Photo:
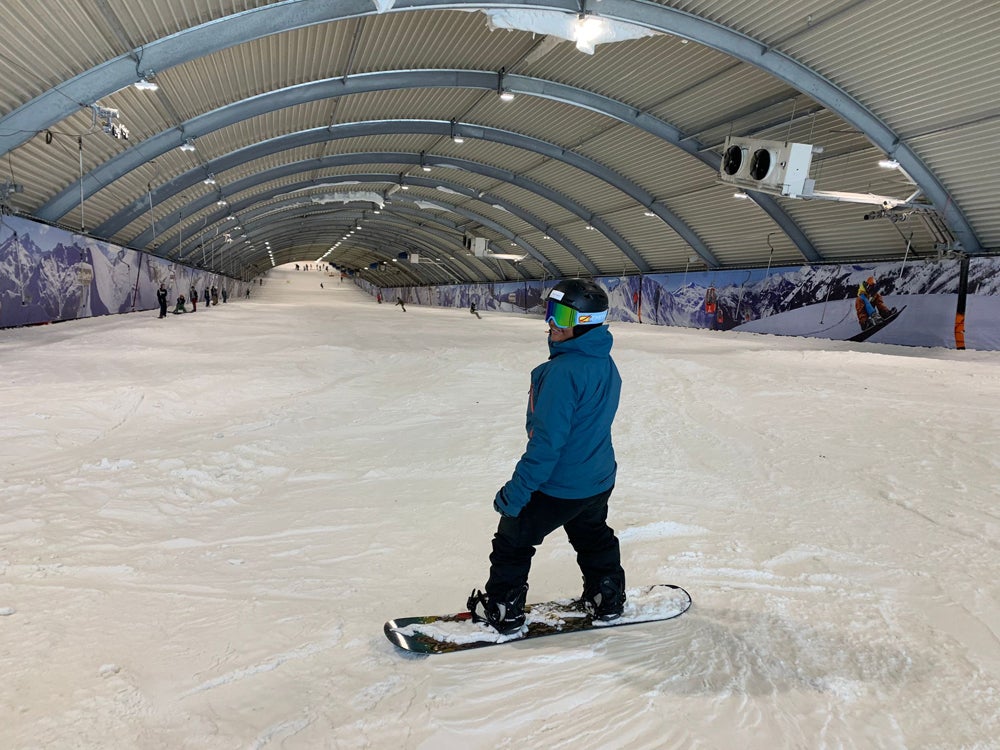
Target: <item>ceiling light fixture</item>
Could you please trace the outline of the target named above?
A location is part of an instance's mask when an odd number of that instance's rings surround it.
[[[498,83],[497,87],[498,95],[501,101],[508,102],[512,101],[515,98],[514,93],[507,89],[504,84],[504,80],[506,73],[506,69],[502,67],[498,73]]]
[[[582,52],[589,54],[594,54],[597,41],[602,35],[604,31],[604,22],[599,18],[582,12],[578,17],[574,30],[574,39],[577,49]]]
[[[888,158],[886,159],[882,159],[878,161],[878,167],[885,169],[898,169],[900,166],[898,161],[894,159]]]
[[[213,174],[209,173],[207,177],[203,180],[203,184],[210,185],[216,185],[216,180]]]
[[[732,196],[737,199],[744,200],[749,199],[750,196],[744,191],[738,190]]]
[[[451,127],[451,139],[454,143],[459,144],[464,143],[464,138],[457,133],[457,129],[458,125],[456,118],[452,118],[450,123]]]
[[[187,152],[193,152],[197,149],[192,138],[187,138],[184,143],[179,146],[179,150]]]
[[[138,90],[153,92],[157,91],[159,88],[158,84],[153,79],[154,75],[153,71],[148,71],[142,75],[133,85]]]

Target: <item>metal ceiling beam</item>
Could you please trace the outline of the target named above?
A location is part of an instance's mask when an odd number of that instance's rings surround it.
[[[284,214],[294,211],[297,216],[322,213],[334,213],[379,223],[389,222],[388,217],[399,214],[413,226],[419,227],[423,224],[434,223],[452,231],[452,235],[434,230],[440,236],[453,241],[455,234],[464,235],[464,229],[454,222],[432,212],[403,208],[401,204],[407,203],[416,204],[420,199],[400,195],[401,190],[393,196],[391,207],[383,208],[378,216],[371,211],[348,208],[331,211],[329,207],[311,203],[305,203],[299,198],[290,198],[283,201],[272,202],[258,208],[242,212],[240,221],[244,227],[254,227],[259,219],[264,225],[274,217],[282,218]],[[459,216],[490,225],[508,240],[530,250],[529,254],[532,258],[541,257],[537,250],[502,226],[472,212],[439,200],[422,202],[432,202]],[[185,247],[179,248],[176,258],[182,261],[195,251],[205,232],[188,237]],[[476,256],[467,256],[460,252],[455,255],[457,262],[468,267],[470,261],[480,261]],[[521,273],[514,265],[504,260],[501,269],[508,266],[516,273]],[[160,248],[165,255],[169,255],[171,247],[165,242]],[[177,243],[172,241],[171,246],[176,247]]]
[[[434,189],[438,184],[470,199],[502,206],[505,210],[549,237],[563,247],[574,259],[585,263],[582,254],[571,241],[555,228],[546,225],[533,215],[510,202],[447,180],[436,180],[410,176],[404,181],[410,185]],[[288,185],[282,184],[234,203],[206,218],[206,228],[214,228],[231,215],[244,216],[251,207],[281,195],[321,186],[331,179],[321,177]],[[316,166],[311,160],[293,165],[286,165],[246,178],[235,185],[240,192],[251,189],[259,184],[286,176],[311,170]],[[359,183],[386,183],[399,184],[399,174],[349,174],[336,176],[337,180],[355,181]],[[456,212],[472,220],[483,219],[482,224],[505,236],[514,237],[513,233],[501,225],[458,206],[453,206]],[[526,243],[522,247],[553,276],[559,276],[559,271],[543,253]],[[190,215],[215,203],[215,195],[206,196],[192,204],[196,207],[186,215]],[[401,197],[402,191],[397,191],[390,200],[413,200]],[[174,220],[172,226],[178,222],[180,211],[166,218]],[[434,197],[433,202],[444,203],[441,199]],[[171,241],[171,248],[176,248],[177,241]],[[266,205],[259,210],[267,210]]]
[[[327,262],[338,265],[350,264],[367,266],[372,263],[379,262],[386,262],[393,263],[393,267],[406,276],[415,285],[429,284],[454,283],[453,279],[441,273],[440,269],[433,265],[427,264],[394,263],[399,250],[409,252],[412,248],[384,239],[381,243],[374,244],[371,239],[357,241],[350,249],[342,252],[354,251],[368,255],[364,259],[338,260],[331,260]],[[297,230],[294,225],[287,225],[282,230],[290,234],[295,234]],[[384,250],[387,245],[394,249],[391,253]],[[289,248],[285,253],[289,253],[293,250]]]
[[[493,272],[492,266],[485,261],[491,260],[497,264],[497,270],[504,280],[508,280],[508,270],[520,277],[524,276],[523,270],[518,267],[516,262],[505,259],[498,259],[491,256],[461,255],[457,256],[467,263],[481,264]],[[428,220],[428,213],[418,208],[406,208],[398,204],[399,200],[394,198],[392,207],[388,211],[389,215],[400,215],[413,221],[420,222]],[[523,250],[532,246],[523,239],[504,229],[503,236],[509,241]],[[532,253],[526,252],[525,257],[531,257],[532,261],[539,262]],[[463,232],[462,228],[456,223],[451,222],[459,232]],[[498,242],[489,239],[488,244],[496,246]],[[441,221],[448,221],[434,215],[432,218]]]
[[[450,121],[422,120],[384,120],[340,124],[290,133],[259,142],[214,159],[204,164],[207,171],[218,174],[260,158],[284,151],[324,142],[377,135],[427,134],[445,137],[450,135],[453,127]],[[613,186],[642,205],[652,204],[653,198],[649,193],[595,161],[543,141],[513,132],[480,126],[460,125],[455,127],[470,137],[475,137],[537,152],[589,173]],[[201,183],[205,176],[205,170],[199,167],[176,177],[153,190],[151,194],[123,209],[94,229],[97,236],[112,237],[141,216],[147,208],[147,200],[158,205],[176,194]],[[651,271],[650,266],[618,232],[593,212],[582,209],[576,214],[596,228],[618,247],[641,272]],[[710,267],[718,266],[718,261],[699,238],[681,221],[661,205],[659,209],[661,218],[675,230]],[[557,202],[557,193],[549,187],[504,169],[505,180]],[[458,166],[475,162],[428,154],[420,164]]]
[[[516,242],[534,258],[544,262],[544,257],[532,246],[501,225],[483,216],[438,199],[422,201],[440,206],[446,211],[477,222],[499,233],[510,241]],[[320,209],[319,205],[307,200],[308,196],[301,196],[280,201],[270,202],[256,209],[241,211],[241,220],[245,226],[263,214],[265,218],[273,214],[289,210],[304,211],[308,209]],[[208,228],[186,238],[185,246],[178,249],[179,237],[170,240],[161,244],[159,250],[165,256],[172,256],[176,250],[176,258],[181,261],[191,252],[193,247]],[[464,229],[457,224],[431,212],[412,211],[413,215],[418,215],[426,222],[432,222],[447,227],[460,234],[464,234]],[[402,202],[416,203],[422,199],[406,197],[398,192],[391,198],[393,205]],[[379,220],[370,210],[366,217],[375,221]],[[332,213],[331,207],[327,206],[321,210]],[[391,209],[383,209],[382,213],[383,217]],[[353,204],[341,204],[347,206]]]
[[[84,176],[83,201],[116,182],[133,170],[181,145],[189,138],[198,138],[233,124],[283,108],[350,94],[410,88],[456,87],[496,90],[498,73],[489,71],[442,70],[416,70],[372,73],[300,84],[242,100],[192,118],[180,126],[154,135],[113,157]],[[524,76],[504,75],[505,86],[510,90],[577,106],[612,118],[650,133],[685,151],[714,171],[718,172],[719,158],[717,154],[703,151],[700,142],[685,138],[671,125],[618,101],[574,87]],[[510,131],[459,123],[462,135],[534,150],[550,158],[585,160],[571,165],[590,172],[602,180],[625,179],[594,161],[556,145],[535,139],[512,142]],[[635,183],[629,182],[631,197],[666,223],[700,255],[709,266],[717,266],[718,262],[694,231],[663,203]],[[80,199],[79,181],[68,186],[38,209],[36,216],[45,221],[56,222],[70,211]],[[801,250],[806,259],[819,260],[816,250],[786,214],[779,209],[775,212],[783,217],[779,224],[794,241],[803,243]],[[602,170],[600,174],[591,171],[595,164]],[[480,127],[488,134],[476,134]]]
[[[322,237],[325,244],[322,255],[330,246],[330,242],[359,221],[367,221],[360,235],[356,234],[349,242],[355,242],[373,235],[378,237],[389,238],[404,236],[415,244],[420,246],[419,251],[449,258],[453,263],[441,263],[456,277],[465,277],[470,281],[492,281],[484,277],[478,279],[468,273],[459,273],[468,269],[454,257],[463,249],[460,239],[454,232],[447,232],[404,218],[382,219],[374,227],[370,223],[372,217],[356,209],[342,209],[331,212],[329,208],[316,205],[305,211],[290,207],[284,216],[269,216],[261,220],[262,226],[258,227],[244,216],[243,225],[248,232],[254,232],[257,228],[266,229],[269,237],[280,236],[280,230],[286,227],[292,227],[300,234]],[[401,226],[404,231],[386,232],[385,226]],[[394,241],[398,247],[407,247],[402,241]],[[303,225],[302,218],[311,217],[310,221]],[[435,241],[426,240],[423,235],[430,235]]]
[[[814,98],[860,131],[889,156],[898,161],[928,199],[938,208],[951,230],[967,253],[982,252],[981,244],[968,221],[935,174],[893,130],[855,98],[806,65],[746,35],[685,11],[641,0],[604,0],[587,8],[588,13],[635,24],[696,41],[759,68]],[[309,26],[378,13],[369,0],[342,0],[333,6],[326,0],[285,0],[187,28],[142,46],[142,64],[153,70],[165,70],[211,53],[266,36]],[[0,156],[76,111],[137,80],[139,73],[134,59],[139,50],[132,50],[54,87],[0,119]],[[480,10],[484,5],[478,0],[396,0],[390,12],[453,9]],[[581,11],[578,0],[505,0],[496,7],[553,10],[575,15]]]
[[[406,245],[386,236],[380,238],[379,244],[372,244],[372,238],[361,237],[343,252],[356,252],[371,255],[362,259],[354,258],[348,261],[351,265],[360,264],[368,265],[373,262],[394,261],[399,251],[410,252],[414,249],[413,245]],[[427,283],[453,283],[453,279],[443,275],[439,267],[425,263],[426,267],[418,269],[417,264],[406,264],[398,269],[416,284]],[[309,244],[323,245],[326,241],[323,233],[307,233],[303,238],[301,228],[293,222],[285,222],[278,228],[280,237],[290,236],[299,237]],[[234,262],[242,266],[251,265],[253,261],[263,258],[260,254],[253,254],[250,248],[244,246],[228,248],[228,256],[224,262],[229,263]],[[302,251],[298,256],[292,255],[302,243],[276,251],[277,255],[290,257],[298,260],[302,259]],[[393,247],[393,253],[386,252],[384,247]]]
[[[366,164],[409,164],[415,166],[420,165],[420,155],[411,153],[366,152],[358,154],[335,154],[320,158],[285,164],[246,177],[227,186],[231,193],[237,194],[269,181],[304,172],[309,172],[319,169]],[[478,163],[441,157],[436,161],[443,163],[448,162],[461,169],[500,181],[514,184],[551,201],[577,216],[586,219],[590,214],[577,204],[561,194],[506,171]],[[540,223],[517,205],[503,199],[442,179],[432,180],[409,176],[401,177],[382,175],[382,180],[398,184],[402,183],[432,188],[440,185],[471,198],[502,206],[505,210],[537,227]],[[161,228],[173,226],[184,215],[191,216],[216,202],[217,193],[205,195],[188,203],[185,207],[160,218]],[[592,275],[598,275],[596,267],[570,242],[554,228],[548,227],[547,234],[557,240]],[[146,248],[154,239],[151,229],[141,233],[128,244],[138,248]],[[243,207],[257,203],[263,197],[252,196],[238,203]],[[166,197],[182,192],[185,188],[175,185],[173,180],[174,189]],[[141,200],[137,206],[133,206],[137,216],[141,214],[144,206]],[[276,190],[274,195],[291,189],[284,186],[284,190]],[[350,178],[361,181],[356,175]]]
[[[423,252],[431,248],[416,240],[407,245],[395,239],[396,235],[373,232],[369,236],[356,239],[347,247],[335,251],[335,257],[328,261],[340,265],[347,262],[367,265],[378,262],[388,262],[412,279],[414,284],[451,284],[457,282],[476,283],[457,274],[449,267],[433,263],[422,263],[398,262],[399,253]],[[347,261],[345,257],[357,252],[366,253],[372,257]],[[283,231],[292,234],[300,231],[292,224],[283,226]]]

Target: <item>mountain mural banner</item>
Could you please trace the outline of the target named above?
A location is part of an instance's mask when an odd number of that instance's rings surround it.
[[[889,318],[888,311],[899,312],[866,339],[873,342],[915,346],[955,348],[962,262],[957,258],[903,263],[846,264],[643,276],[641,282],[642,321],[656,324],[842,340],[858,340],[867,331],[862,322],[863,301],[858,301],[865,284],[871,281],[882,306],[880,318]],[[962,338],[967,349],[1000,350],[1000,273],[1000,262],[995,258],[976,258],[969,263]]]
[[[0,216],[0,328],[41,324],[96,316],[149,310],[157,307],[156,293],[162,283],[167,287],[171,303],[194,287],[201,297],[205,288],[225,288],[229,297],[241,298],[248,284],[224,275],[191,267],[20,217]]]
[[[1000,350],[1000,257],[970,257],[964,265],[960,257],[887,263],[792,266],[787,267],[704,271],[595,278],[610,297],[610,321],[841,340],[914,346]],[[385,300],[465,309],[474,301],[479,310],[543,315],[544,299],[556,280],[547,280],[382,289]],[[870,307],[875,316],[858,314],[866,307],[858,295],[870,279],[880,307]],[[357,280],[357,284],[374,296],[381,288],[369,281]]]

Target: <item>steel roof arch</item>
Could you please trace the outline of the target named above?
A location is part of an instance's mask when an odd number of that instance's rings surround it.
[[[419,222],[406,217],[395,216],[391,213],[381,217],[377,226],[365,225],[362,234],[353,238],[354,242],[372,235],[386,237],[398,236],[379,230],[386,225],[403,225],[406,229],[406,237],[422,249],[438,255],[445,254],[453,263],[441,263],[455,276],[466,276],[468,280],[490,282],[482,271],[465,262],[458,251],[462,246],[453,224],[451,233],[427,225],[430,218],[422,215]],[[316,205],[303,207],[290,205],[282,215],[262,217],[259,221],[265,222],[271,236],[283,237],[283,228],[292,227],[299,236],[305,233],[326,237],[323,244],[329,244],[330,238],[324,234],[329,228],[338,227],[332,234],[337,234],[371,215],[356,208],[339,208],[331,210],[329,206]],[[243,218],[244,231],[251,232],[255,229],[255,221]],[[315,219],[304,228],[299,221],[310,216]],[[393,241],[395,246],[406,248],[406,244],[401,241]],[[433,242],[422,235],[429,235],[438,241]]]
[[[400,152],[367,152],[358,154],[339,154],[286,164],[254,174],[230,184],[230,194],[239,193],[267,181],[297,173],[319,169],[360,164],[404,164],[420,165],[420,154]],[[435,162],[450,165],[500,181],[511,183],[550,200],[584,220],[590,219],[592,215],[573,201],[560,194],[509,172],[475,162],[438,156]],[[404,175],[392,180],[398,184],[420,185],[433,188],[440,185],[480,200],[483,196],[466,187],[440,179],[428,180]],[[174,211],[165,218],[168,226],[176,224],[184,213],[190,216],[216,202],[217,194],[212,193],[193,200],[183,210]],[[570,243],[562,245],[592,274],[598,274],[597,267]],[[619,246],[627,243],[600,219],[593,219],[593,225]],[[516,215],[527,213],[516,205],[491,195],[489,200]],[[142,246],[151,244],[155,236],[150,228],[133,238],[133,242]],[[252,197],[241,202],[245,206],[258,202]],[[551,229],[548,234],[554,238],[561,235]],[[176,188],[173,195],[185,188]],[[139,208],[144,202],[140,199]]]
[[[483,216],[443,200],[436,199],[432,202],[440,205],[448,212],[477,222],[492,229],[509,241],[514,242],[536,261],[545,266],[547,262],[542,254],[532,245],[501,225]],[[464,230],[455,222],[449,220],[433,212],[402,208],[401,203],[416,204],[421,199],[408,197],[400,191],[393,195],[391,208],[382,208],[382,215],[400,213],[417,217],[423,222],[430,222],[444,226],[460,234],[464,234]],[[256,209],[245,210],[241,214],[241,220],[244,226],[252,226],[256,220],[262,221],[273,214],[279,214],[296,209],[307,212],[318,204],[303,204],[300,198],[290,198],[283,201],[270,202]],[[179,247],[180,241],[162,244],[160,248],[167,256],[177,247],[177,259],[184,259],[192,253],[199,240],[197,235],[190,237],[187,249]],[[365,219],[365,210],[353,209]],[[515,271],[519,270],[511,264]]]
[[[409,120],[387,120],[346,123],[289,133],[253,144],[208,161],[204,166],[189,170],[158,187],[149,194],[149,199],[156,205],[204,180],[205,170],[217,174],[261,157],[315,143],[366,136],[400,134],[428,134],[446,137],[454,130],[468,136],[530,150],[582,170],[618,189],[641,205],[652,204],[653,198],[647,191],[592,159],[529,136],[486,126],[456,125],[446,121],[413,119]],[[664,207],[654,206],[653,210],[686,241],[699,256],[712,267],[718,266],[718,260],[686,224]],[[650,271],[649,265],[618,233],[592,212],[577,213],[609,238],[640,271]],[[137,219],[146,209],[144,199],[122,209],[95,229],[99,236],[113,236]],[[506,172],[513,182],[551,200],[556,193],[553,189],[511,172]],[[420,164],[448,164],[455,166],[474,162],[429,154],[422,157]]]
[[[565,249],[576,260],[586,266],[590,264],[578,248],[556,228],[546,225],[534,215],[509,201],[445,180],[433,180],[416,176],[407,176],[401,182],[399,174],[356,174],[340,175],[339,179],[355,181],[362,183],[391,183],[395,185],[404,184],[434,189],[439,184],[469,199],[500,205],[508,212],[547,235]],[[290,185],[280,185],[235,202],[213,214],[210,223],[206,222],[205,227],[214,227],[229,216],[237,213],[242,214],[252,206],[285,193],[323,186],[330,178],[314,178]],[[240,192],[274,179],[311,170],[310,162],[279,166],[238,182]],[[557,277],[558,271],[542,252],[529,245],[525,249],[551,274]],[[209,207],[215,202],[215,195],[207,195],[188,205],[195,206],[194,213]],[[514,234],[502,226],[486,218],[484,224],[505,236]],[[179,221],[179,212],[170,215],[176,225]],[[480,215],[469,212],[467,218],[478,220]],[[353,163],[364,164],[366,154]],[[455,211],[461,214],[467,208]],[[442,202],[435,196],[434,201]],[[591,273],[597,274],[594,268]]]
[[[493,90],[497,84],[497,72],[435,69],[375,72],[298,84],[228,104],[192,118],[186,122],[145,139],[135,147],[121,152],[85,175],[82,196],[79,181],[68,185],[35,212],[44,221],[59,221],[81,200],[87,199],[133,170],[183,144],[186,138],[198,138],[238,122],[280,109],[315,101],[362,93],[410,88],[431,88],[454,87]],[[696,158],[714,172],[719,170],[720,156],[706,149],[695,139],[686,138],[675,126],[617,100],[566,84],[526,76],[504,74],[505,86],[512,91],[583,108],[638,128],[659,138]],[[661,201],[637,185],[635,199],[665,222],[710,265],[719,265],[712,254],[693,230]],[[793,242],[807,260],[818,261],[823,259],[806,235],[772,197],[750,190],[751,196]],[[462,133],[473,137],[472,123],[457,123]]]
[[[640,0],[606,0],[587,8],[587,12],[687,38],[759,68],[803,92],[843,118],[902,166],[929,200],[938,209],[967,253],[982,252],[981,244],[961,209],[954,203],[938,177],[890,127],[847,92],[802,63],[742,33],[680,10]],[[210,52],[283,31],[378,13],[368,0],[343,0],[333,7],[323,0],[287,0],[200,24],[142,46],[143,63],[154,69],[164,70]],[[135,49],[126,54],[95,67],[51,89],[0,119],[0,155],[87,104],[136,80]],[[553,10],[578,15],[582,7],[577,0],[510,0],[488,5],[470,0],[397,0],[389,12],[395,13],[416,10],[480,9],[487,7]]]

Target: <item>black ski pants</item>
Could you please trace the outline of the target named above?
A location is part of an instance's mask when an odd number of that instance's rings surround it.
[[[607,523],[608,500],[614,488],[584,499],[561,499],[536,491],[517,518],[502,517],[492,543],[490,576],[484,590],[490,596],[505,599],[508,593],[527,583],[532,558],[536,548],[547,535],[559,527],[563,527],[577,555],[577,561],[586,582],[597,583],[603,576],[611,576],[621,580],[624,589],[624,572],[621,565],[619,541]]]

